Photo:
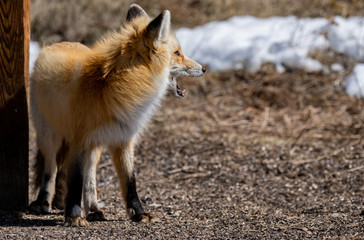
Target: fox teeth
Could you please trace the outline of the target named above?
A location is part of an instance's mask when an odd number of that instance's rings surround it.
[[[185,89],[181,90],[177,85],[177,93],[180,97],[184,97]]]

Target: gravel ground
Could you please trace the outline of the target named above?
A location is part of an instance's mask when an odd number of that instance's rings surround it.
[[[168,96],[148,129],[144,134],[136,150],[137,188],[145,209],[158,217],[160,221],[152,224],[132,222],[128,219],[123,205],[116,175],[109,155],[105,151],[98,169],[98,198],[109,221],[103,222],[92,222],[85,228],[63,227],[63,213],[55,211],[48,215],[34,215],[26,211],[17,213],[2,212],[0,216],[0,239],[173,239],[302,239],[307,238],[364,239],[364,111],[364,101],[348,97],[339,86],[343,78],[337,74],[310,74],[298,72],[278,74],[266,68],[256,74],[249,74],[239,71],[208,73],[201,79],[186,79],[181,83],[187,91],[185,98],[181,100]],[[31,159],[35,154],[34,131],[31,129],[30,150]]]

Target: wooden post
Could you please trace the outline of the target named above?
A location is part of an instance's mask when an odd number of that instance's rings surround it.
[[[28,143],[29,133],[26,90],[29,74],[29,45],[30,27],[29,18],[30,0],[1,0],[0,3],[0,104],[0,208],[8,210],[12,209],[21,209],[28,205],[28,187],[29,183],[28,174],[28,155],[29,147]]]

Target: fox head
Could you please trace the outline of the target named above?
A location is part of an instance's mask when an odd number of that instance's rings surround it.
[[[123,48],[128,50],[127,56],[138,55],[148,62],[154,65],[158,65],[158,60],[164,58],[167,54],[169,58],[172,54],[170,50],[171,46],[170,23],[170,13],[168,10],[164,10],[159,16],[151,20],[145,11],[141,7],[136,4],[132,4],[129,8],[126,18],[127,22],[126,26],[129,31],[128,34],[124,34],[130,38],[126,41],[127,45]]]
[[[169,66],[169,77],[170,81],[169,84],[174,96],[179,97],[184,97],[184,91],[179,88],[177,83],[177,79],[182,76],[193,77],[199,77],[203,75],[206,69],[198,63],[192,59],[184,55],[182,50],[178,41],[174,35],[170,30],[170,15],[168,10],[166,10],[148,25],[152,25],[153,22],[157,22],[153,25],[159,26],[159,30],[155,32],[161,36],[156,40],[163,41],[169,41],[168,45],[170,48],[171,57]],[[129,8],[126,19],[129,24],[139,18],[149,19],[148,15],[140,6],[136,4],[132,4]],[[164,17],[164,21],[161,23],[157,19]]]
[[[173,51],[171,50],[172,46],[172,37],[170,33],[170,11],[164,10],[160,15],[151,20],[144,10],[136,4],[132,4],[127,13],[126,22],[120,30],[111,33],[96,43],[95,48],[96,56],[103,56],[99,58],[103,62],[102,65],[103,78],[108,79],[117,76],[117,78],[131,78],[140,79],[135,83],[135,87],[143,82],[145,91],[143,92],[153,92],[159,86],[167,86],[169,82],[168,78],[170,61]],[[156,81],[152,83],[149,81],[152,77]]]
[[[184,97],[185,90],[180,89],[177,83],[177,79],[182,76],[193,77],[201,77],[205,72],[207,70],[198,63],[184,54],[177,39],[174,37],[173,52],[170,63],[170,86],[174,95],[175,96],[180,98]]]

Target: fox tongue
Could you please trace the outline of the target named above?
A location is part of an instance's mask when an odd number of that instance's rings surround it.
[[[177,84],[177,93],[180,97],[184,97],[184,94],[185,90],[181,90],[178,86]]]

